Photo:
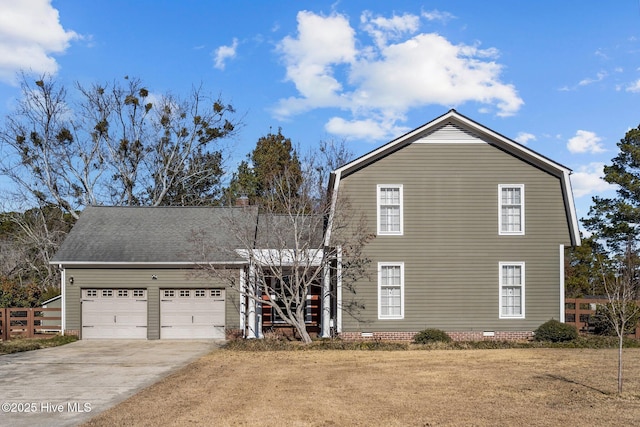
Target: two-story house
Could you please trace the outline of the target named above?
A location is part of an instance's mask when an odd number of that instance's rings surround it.
[[[355,283],[355,293],[347,291],[337,282],[335,330],[344,338],[411,339],[415,333],[426,328],[440,328],[456,339],[516,339],[529,337],[539,325],[552,318],[563,320],[565,247],[579,245],[580,239],[568,168],[551,160],[452,110],[438,118],[339,168],[332,173],[330,187],[334,197],[334,210],[340,209],[340,200],[348,200],[351,206],[365,213],[371,231],[376,237],[364,248],[371,263],[368,277]],[[361,309],[356,314],[345,309],[353,299]]]
[[[415,333],[426,328],[441,328],[457,339],[528,338],[539,325],[552,318],[563,320],[564,274],[564,247],[580,244],[569,175],[571,170],[451,110],[442,116],[333,171],[329,184],[334,203],[327,224],[346,201],[357,214],[364,213],[372,239],[364,248],[369,272],[351,287],[344,284],[338,259],[334,275],[328,271],[308,296],[305,319],[310,329],[328,337],[332,329],[345,339],[380,338],[410,340]],[[223,268],[243,286],[251,283],[252,265],[241,255],[242,243],[229,224],[240,224],[255,241],[256,250],[287,250],[286,242],[275,244],[270,236],[269,220],[254,207],[128,207],[87,207],[52,261],[61,269],[63,330],[88,338],[167,339],[184,338],[223,338],[229,335],[259,337],[263,329],[281,326],[277,315],[264,304],[244,298],[219,278],[192,274],[202,262]],[[194,235],[202,237],[213,250],[204,257],[194,250]],[[322,236],[316,235],[309,247],[322,249]],[[325,233],[324,247],[332,246],[330,226]]]

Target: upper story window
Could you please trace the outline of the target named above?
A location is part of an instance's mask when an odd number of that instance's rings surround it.
[[[499,235],[524,235],[524,212],[525,208],[524,201],[524,184],[511,184],[507,185],[501,184],[499,187]]]
[[[387,185],[377,185],[377,210],[378,224],[377,231],[379,235],[403,235],[403,188],[401,184]]]

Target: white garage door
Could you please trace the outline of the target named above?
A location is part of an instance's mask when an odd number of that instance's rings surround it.
[[[82,289],[82,339],[89,339],[99,338],[104,339],[147,339],[147,291],[143,289]]]
[[[160,310],[161,326],[161,339],[225,339],[225,333],[225,292],[221,289],[162,289],[161,294]]]

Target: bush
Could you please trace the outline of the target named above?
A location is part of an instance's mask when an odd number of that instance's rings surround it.
[[[413,337],[414,343],[420,344],[424,344],[436,342],[443,342],[447,343],[452,341],[451,337],[445,332],[441,330],[433,328],[429,328],[419,332]]]
[[[578,331],[574,326],[562,323],[556,320],[552,319],[539,326],[534,332],[534,337],[536,341],[562,342],[575,340],[578,336]]]

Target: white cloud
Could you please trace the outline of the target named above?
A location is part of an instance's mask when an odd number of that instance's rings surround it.
[[[378,140],[387,138],[391,135],[400,135],[409,131],[410,129],[403,127],[394,126],[395,120],[378,120],[374,118],[369,118],[361,120],[354,120],[348,121],[339,117],[332,117],[325,126],[325,130],[330,133],[348,139],[354,138],[357,139],[365,139]]]
[[[449,20],[457,18],[455,16],[448,12],[442,12],[437,10],[433,10],[431,11],[427,11],[422,13],[423,17],[430,21],[440,21],[444,23],[448,22]]]
[[[535,135],[525,132],[521,132],[519,133],[518,133],[515,139],[515,141],[521,144],[525,145],[530,141],[535,141],[536,139]]]
[[[580,86],[584,86],[599,82],[603,80],[604,80],[604,78],[608,76],[607,72],[602,71],[596,74],[596,78],[586,78],[582,80],[577,84]]]
[[[52,7],[50,0],[0,0],[0,56],[0,80],[12,84],[16,84],[16,73],[22,70],[52,74],[56,73],[59,67],[52,54],[59,54],[66,51],[72,40],[81,39],[80,35],[70,30],[65,30],[60,24],[58,11]]]
[[[626,91],[629,92],[636,93],[640,92],[640,79],[630,84],[626,87]]]
[[[420,18],[415,15],[407,14],[400,16],[395,15],[389,19],[380,16],[374,17],[371,12],[365,11],[361,16],[360,20],[363,25],[363,29],[373,37],[378,47],[384,47],[387,43],[389,39],[394,40],[398,40],[405,34],[413,34],[418,30],[419,26]]]
[[[572,153],[600,153],[606,151],[600,143],[602,139],[593,132],[582,130],[578,130],[575,136],[569,139],[567,145],[567,149]]]
[[[231,46],[222,46],[218,47],[215,51],[214,67],[221,70],[224,70],[226,64],[226,60],[234,58],[236,56],[236,52],[238,45],[238,39],[234,38]]]
[[[616,187],[603,180],[604,172],[604,163],[590,163],[590,164],[582,166],[571,175],[571,179],[574,196],[577,198],[613,190]]]
[[[362,29],[375,40],[372,45],[365,44],[358,36],[345,15],[334,13],[327,17],[304,11],[298,13],[298,32],[295,37],[287,36],[277,45],[286,66],[286,79],[294,84],[298,92],[297,96],[279,100],[273,112],[280,118],[285,118],[316,108],[339,108],[350,113],[352,117],[333,122],[328,128],[346,131],[353,128],[355,135],[360,135],[360,125],[378,117],[402,121],[409,109],[434,104],[449,108],[468,102],[474,102],[497,109],[496,114],[500,116],[514,115],[523,104],[514,86],[500,81],[503,66],[496,62],[499,52],[495,48],[482,49],[477,45],[453,44],[444,37],[434,33],[418,33],[420,16],[406,14],[390,18],[376,17],[367,12],[361,16]],[[390,131],[399,126],[394,122],[381,127]]]

